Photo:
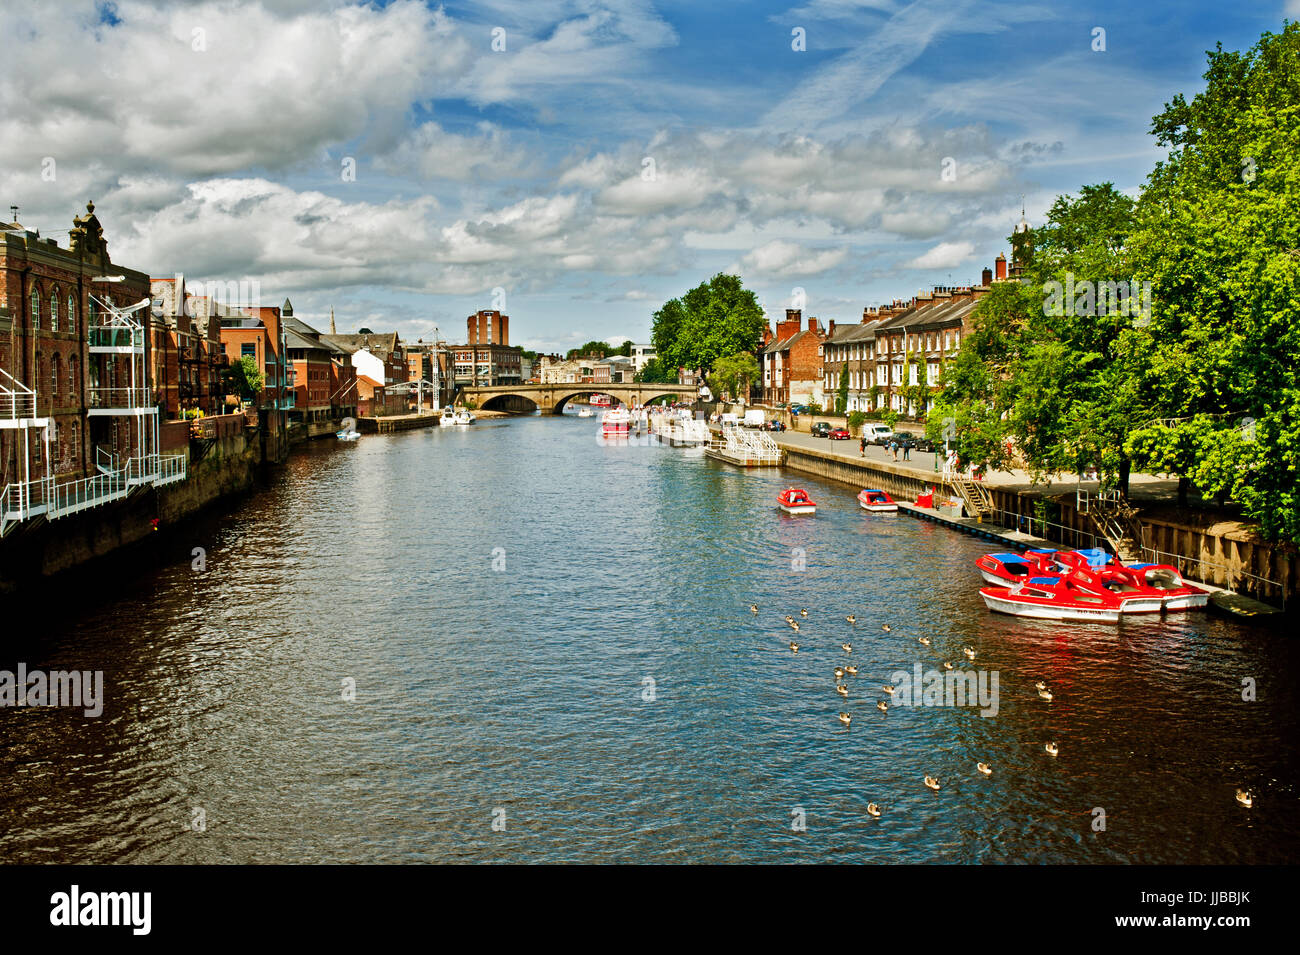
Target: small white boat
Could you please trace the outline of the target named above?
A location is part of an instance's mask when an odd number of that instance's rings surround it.
[[[584,407],[579,411],[577,416],[581,418],[588,418],[594,416],[594,411],[589,407]]]
[[[442,410],[440,420],[440,426],[450,426],[456,424],[456,415],[453,408],[447,407]]]
[[[455,425],[470,425],[476,421],[475,416],[468,409],[463,409],[455,415]]]
[[[336,439],[343,441],[356,441],[360,436],[359,432],[351,429],[336,431]]]

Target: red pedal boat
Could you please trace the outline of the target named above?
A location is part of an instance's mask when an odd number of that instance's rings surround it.
[[[860,505],[863,509],[873,512],[895,512],[899,509],[888,493],[877,489],[863,489],[857,497]]]
[[[804,490],[799,488],[789,488],[778,494],[778,506],[785,512],[792,515],[805,514],[815,514],[816,505]]]
[[[979,589],[981,596],[989,609],[998,612],[1025,617],[1059,620],[1073,620],[1103,623],[1117,623],[1123,611],[1120,599],[1103,587],[1095,591],[1080,585],[1070,576],[1033,576],[1012,586],[990,586]]]

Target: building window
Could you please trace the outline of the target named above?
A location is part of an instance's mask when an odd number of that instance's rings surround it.
[[[256,357],[256,344],[247,342],[245,343],[241,343],[241,357]]]
[[[30,297],[31,325],[33,329],[40,329],[40,298],[39,291],[33,287]]]
[[[52,357],[51,376],[51,399],[52,405],[56,405],[58,401],[61,372],[61,361],[60,357],[57,353]]]
[[[76,301],[70,293],[67,299],[67,311],[66,311],[69,330],[75,333],[78,329],[77,320]]]
[[[69,361],[69,398],[71,402],[75,403],[79,392],[79,359],[74,354]]]
[[[59,329],[58,292],[57,287],[52,292],[50,298],[51,330],[57,332]]]

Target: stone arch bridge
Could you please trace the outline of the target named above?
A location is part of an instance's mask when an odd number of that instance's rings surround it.
[[[560,414],[568,402],[577,397],[599,394],[609,395],[631,408],[664,396],[692,401],[697,397],[697,387],[689,385],[644,383],[618,384],[614,383],[570,383],[464,387],[458,390],[457,401],[472,400],[481,409],[526,413],[537,410],[545,415]]]

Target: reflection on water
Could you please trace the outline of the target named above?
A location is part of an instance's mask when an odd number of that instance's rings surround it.
[[[820,505],[816,518],[785,518],[773,504],[790,475],[744,473],[668,447],[598,446],[594,421],[571,417],[481,421],[473,427],[315,444],[295,454],[282,481],[220,514],[157,539],[163,559],[96,592],[80,585],[42,609],[41,641],[8,633],[5,667],[103,669],[108,703],[100,720],[57,709],[0,709],[4,778],[0,855],[5,861],[184,862],[617,861],[1282,862],[1297,856],[1294,651],[1285,638],[1200,614],[1107,627],[1017,621],[984,610],[972,561],[988,544],[906,516],[863,514],[849,489],[798,477]],[[999,715],[983,719],[976,708],[875,708],[893,672],[943,664],[999,672]],[[834,666],[857,664],[847,701],[835,695]],[[786,616],[802,608],[799,654],[791,654]],[[1234,804],[1238,784],[1256,790],[1254,810]],[[1241,702],[1241,680],[1258,680],[1259,701]],[[207,548],[206,571],[190,569],[194,546]],[[1032,684],[1049,682],[1056,698],[1041,702]],[[1106,831],[1092,831],[1095,808],[1105,809]],[[868,800],[885,807],[878,821],[864,814]],[[926,773],[941,778],[939,793],[921,785]],[[808,830],[791,830],[798,809]]]

